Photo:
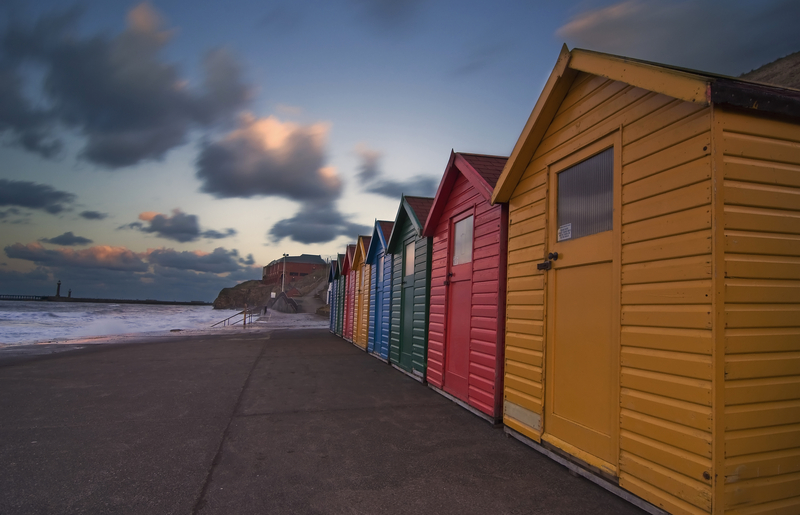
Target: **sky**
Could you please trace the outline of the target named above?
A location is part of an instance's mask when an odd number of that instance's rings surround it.
[[[451,151],[509,155],[564,44],[733,76],[737,76],[800,49],[800,3],[795,0],[731,1],[563,1],[329,0],[325,1],[215,0],[87,1],[71,4],[62,0],[0,1],[0,294],[53,295],[58,280],[77,297],[212,301],[221,289],[249,279],[261,279],[261,267],[285,253],[335,256],[360,234],[369,234],[375,219],[394,220],[401,194],[433,196]]]

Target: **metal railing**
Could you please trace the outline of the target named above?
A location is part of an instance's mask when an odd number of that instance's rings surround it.
[[[211,328],[221,325],[223,326],[234,325],[241,323],[246,327],[247,323],[253,324],[253,316],[260,316],[261,312],[263,308],[248,308],[235,314],[227,318],[212,325]],[[242,318],[238,320],[230,320],[240,316],[242,316]]]

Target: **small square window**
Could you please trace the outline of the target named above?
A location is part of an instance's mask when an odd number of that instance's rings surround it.
[[[602,152],[558,173],[557,200],[557,216],[558,230],[557,241],[570,240],[610,230],[613,225],[613,147]]]

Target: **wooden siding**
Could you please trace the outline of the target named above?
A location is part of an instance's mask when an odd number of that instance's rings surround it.
[[[506,279],[500,275],[501,251],[506,251],[500,243],[503,205],[491,206],[463,175],[459,174],[451,191],[432,239],[431,289],[430,294],[430,316],[428,336],[428,382],[440,388],[444,388],[444,376],[447,323],[447,287],[443,282],[448,278],[450,218],[474,208],[473,250],[472,261],[473,270],[471,312],[459,316],[459,323],[465,323],[468,319],[470,325],[468,395],[467,403],[493,417],[498,415],[499,394],[502,390],[502,381],[497,360],[498,353],[502,354],[502,326],[498,326],[503,303],[500,297],[500,282]]]
[[[800,513],[800,125],[718,110],[714,114],[721,126],[723,163],[724,233],[725,362],[724,507],[727,513]]]
[[[403,258],[402,243],[399,247],[397,253],[393,254],[392,277],[392,296],[390,350],[389,356],[392,363],[404,369],[400,362],[400,334],[403,317],[413,316],[412,341],[412,362],[411,369],[406,371],[425,380],[426,376],[429,300],[431,251],[430,238],[419,237],[412,223],[406,216],[399,229],[396,222],[394,230],[400,230],[401,237],[398,241],[407,242],[412,236],[415,241],[414,280],[414,294],[413,313],[407,314],[402,312],[402,287],[403,275],[402,264]]]
[[[354,336],[353,332],[354,324],[354,318],[356,294],[355,286],[356,282],[356,270],[350,270],[347,276],[346,287],[345,310],[345,317],[343,331],[345,340],[352,342]]]
[[[711,381],[712,377],[711,344],[711,109],[584,73],[577,76],[515,190],[509,204],[509,221],[505,379],[506,425],[538,441],[542,430],[545,276],[535,266],[546,257],[547,166],[616,130],[622,130],[622,153],[613,158],[622,160],[622,206],[620,380],[620,486],[673,513],[706,513],[711,511],[711,474]]]
[[[370,281],[371,286],[370,290],[369,305],[369,319],[370,321],[367,340],[367,351],[371,353],[375,353],[375,332],[372,325],[375,323],[376,303],[377,298],[375,288],[378,287],[377,282],[377,274],[378,266],[371,266]]]
[[[363,284],[359,283],[360,311],[359,324],[360,322],[359,337],[356,343],[366,350],[368,345],[369,326],[370,316],[371,288],[371,265],[364,263],[361,266],[361,276],[363,279]]]
[[[344,304],[346,285],[346,276],[340,276],[338,282],[337,305],[337,309],[336,334],[341,337],[343,336],[342,331],[343,327],[344,313]]]
[[[391,321],[391,311],[392,289],[391,279],[392,275],[392,254],[387,254],[383,251],[379,251],[372,265],[371,280],[370,316],[369,347],[369,351],[374,353],[385,359],[389,360],[389,344]],[[382,315],[381,320],[375,320],[377,291],[383,290],[383,304],[381,313]],[[377,283],[377,273],[381,257],[384,258],[384,268],[383,283]],[[380,323],[382,328],[380,341],[375,341],[375,326]]]

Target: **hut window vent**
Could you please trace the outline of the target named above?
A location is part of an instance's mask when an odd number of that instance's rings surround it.
[[[557,202],[558,241],[564,241],[611,230],[613,223],[613,147],[558,173]]]
[[[453,262],[453,266],[471,262],[472,258],[473,228],[474,222],[473,215],[470,216],[454,224]]]
[[[415,242],[412,241],[405,245],[405,276],[414,275],[415,246]]]

